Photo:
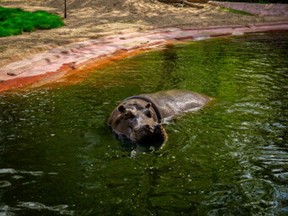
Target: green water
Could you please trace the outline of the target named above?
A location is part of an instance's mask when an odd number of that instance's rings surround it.
[[[166,215],[288,215],[288,82],[288,32],[267,34],[258,34],[247,37],[234,37],[201,41],[166,47],[160,50],[142,54],[135,57],[115,62],[105,68],[97,71],[81,84],[53,89],[40,89],[15,93],[7,93],[0,95],[0,215]],[[164,148],[153,153],[137,154],[135,158],[130,158],[130,152],[124,150],[108,129],[106,123],[110,113],[121,100],[132,95],[176,88],[191,90],[205,94],[215,99],[211,105],[196,113],[187,115],[174,121],[166,127],[169,138]]]

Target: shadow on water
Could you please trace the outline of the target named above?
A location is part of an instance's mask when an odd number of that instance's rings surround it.
[[[159,90],[166,89],[177,89],[177,85],[182,82],[181,81],[182,77],[177,76],[177,71],[179,67],[178,63],[179,59],[174,45],[168,45],[162,52],[162,56],[161,63],[162,61],[161,74],[162,78],[159,82],[158,87]]]
[[[150,52],[116,62],[103,69],[95,71],[87,80],[80,84],[52,89],[41,89],[0,95],[0,215],[181,215],[288,215],[288,138],[288,97],[286,93],[288,89],[287,32],[282,32],[202,41],[173,45],[154,52]],[[188,114],[166,126],[169,138],[163,149],[149,153],[138,153],[135,158],[131,158],[131,152],[123,150],[122,146],[113,136],[106,124],[109,114],[122,99],[141,93],[149,93],[173,88],[186,89],[202,93],[215,98],[213,104],[196,113]]]

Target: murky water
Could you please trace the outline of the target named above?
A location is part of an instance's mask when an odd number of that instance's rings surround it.
[[[288,215],[288,60],[288,32],[265,35],[258,34],[247,37],[238,37],[194,42],[184,45],[172,45],[160,51],[145,53],[135,57],[115,62],[104,69],[96,71],[87,80],[80,84],[52,89],[41,89],[25,92],[0,94],[0,215],[175,215]],[[199,112],[186,115],[166,127],[169,139],[164,149],[153,153],[137,154],[136,158],[129,158],[130,153],[122,149],[121,145],[112,135],[106,125],[109,114],[120,100],[135,94],[153,92],[172,88],[187,89],[205,94],[215,98],[214,103]]]

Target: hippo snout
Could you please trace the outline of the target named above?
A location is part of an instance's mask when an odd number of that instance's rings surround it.
[[[160,143],[162,144],[164,142],[166,134],[164,129],[161,124],[151,125],[145,124],[147,125],[142,125],[139,129],[135,130],[135,137],[138,142],[139,143],[143,145],[155,145],[155,143]]]
[[[136,129],[135,131],[136,135],[137,133],[140,139],[141,136],[145,137],[147,135],[151,135],[155,133],[160,132],[160,125],[151,125],[145,124],[147,125],[143,125],[138,128],[140,129]]]

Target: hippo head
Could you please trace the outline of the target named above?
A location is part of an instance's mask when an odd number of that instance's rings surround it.
[[[166,133],[163,127],[158,121],[157,117],[150,103],[146,103],[145,106],[137,104],[122,104],[117,107],[111,115],[108,123],[119,139],[123,141],[127,141],[134,144],[141,144],[139,145],[150,147],[150,146],[159,147],[165,142],[166,137]]]

